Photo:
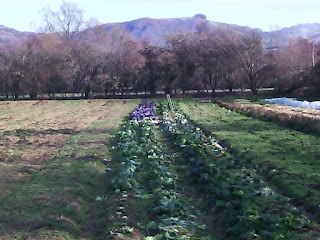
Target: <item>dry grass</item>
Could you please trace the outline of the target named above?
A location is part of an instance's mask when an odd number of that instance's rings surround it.
[[[90,239],[102,229],[96,229],[97,221],[97,207],[94,200],[98,193],[104,190],[104,169],[110,158],[108,149],[111,135],[115,132],[124,117],[130,113],[137,105],[139,101],[113,100],[95,100],[89,101],[82,100],[78,101],[38,101],[0,102],[0,239]]]
[[[242,102],[217,100],[218,104],[228,109],[235,110],[239,110],[246,113],[250,114],[252,116],[258,116],[264,118],[268,120],[274,120],[280,122],[285,125],[293,127],[296,129],[302,130],[305,132],[320,132],[320,110],[308,109],[296,108],[288,106],[277,105],[271,104],[262,104]]]

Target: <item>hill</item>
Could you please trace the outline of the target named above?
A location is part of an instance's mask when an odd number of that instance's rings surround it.
[[[95,41],[92,32],[95,31],[100,31],[109,32],[116,28],[120,28],[136,39],[150,41],[151,44],[158,45],[162,45],[165,43],[164,36],[180,31],[190,31],[195,30],[196,26],[201,23],[206,22],[214,29],[217,28],[222,28],[242,34],[246,34],[253,30],[252,28],[245,26],[241,26],[234,24],[229,24],[207,20],[205,15],[201,14],[198,14],[192,17],[180,18],[154,19],[150,18],[142,18],[126,22],[103,24],[86,30],[80,33],[80,35],[89,41]],[[311,24],[300,24],[288,28],[284,28],[280,30],[269,32],[264,32],[259,29],[253,29],[262,33],[264,42],[268,46],[276,46],[286,44],[291,39],[300,38],[298,37],[308,38],[314,41],[320,41],[320,23],[315,23]],[[0,25],[0,47],[6,47],[10,48],[17,45],[20,42],[34,35],[35,33],[17,31],[17,30]]]
[[[214,29],[219,28],[223,28],[241,34],[247,34],[251,31],[254,30],[262,33],[264,42],[267,47],[277,46],[287,44],[291,39],[300,38],[298,37],[308,38],[316,42],[320,40],[320,23],[306,24],[301,24],[287,28],[284,28],[280,30],[268,32],[264,32],[260,29],[255,28],[255,29],[245,26],[241,26],[234,24],[229,24],[207,20],[205,16],[201,14],[198,14],[193,17],[179,18],[156,19],[148,18],[143,18],[131,21],[119,23],[110,23],[101,25],[83,32],[82,34],[89,36],[88,33],[95,29],[101,31],[110,31],[115,28],[121,28],[126,32],[130,33],[133,37],[139,40],[146,40],[155,45],[162,45],[165,43],[164,36],[181,31],[190,31],[195,30],[196,26],[201,23],[206,22]]]
[[[0,47],[11,48],[15,46],[28,38],[34,36],[35,33],[25,32],[18,31],[12,28],[9,28],[2,25],[0,25]]]
[[[305,24],[300,24],[290,27],[283,28],[279,30],[270,32],[265,32],[264,35],[264,40],[266,44],[267,45],[271,46],[276,45],[282,45],[288,43],[291,39],[295,39],[300,37],[304,38],[308,38],[314,42],[319,42],[320,40],[320,23],[309,23]]]
[[[135,38],[139,40],[143,40],[150,41],[151,44],[156,45],[163,45],[165,42],[164,37],[173,33],[181,31],[190,31],[195,30],[197,25],[204,22],[208,22],[213,29],[218,28],[222,28],[227,29],[241,33],[245,34],[251,31],[252,29],[248,27],[239,26],[234,24],[229,24],[211,21],[206,20],[205,16],[201,14],[198,14],[193,17],[179,18],[156,19],[148,18],[143,18],[127,22],[117,23],[112,23],[104,24],[98,27],[103,30],[108,31],[116,27],[120,27],[130,34]],[[263,32],[259,29],[254,29],[261,32]]]

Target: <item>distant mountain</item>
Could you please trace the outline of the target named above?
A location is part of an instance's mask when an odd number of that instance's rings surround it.
[[[264,41],[266,45],[271,46],[282,45],[287,44],[290,40],[295,39],[300,37],[305,38],[307,38],[315,42],[319,42],[320,40],[320,23],[314,23],[308,24],[310,23],[306,24],[299,24],[291,27],[287,27],[280,30],[269,32],[264,32]]]
[[[2,25],[0,25],[0,47],[10,48],[14,47],[18,44],[27,39],[35,35],[35,33],[26,32],[22,32],[15,30],[16,29],[6,27]]]
[[[252,28],[245,26],[241,26],[234,24],[228,24],[219,22],[209,21],[196,15],[195,17],[183,18],[158,19],[144,18],[122,23],[116,23],[124,28],[128,32],[132,34],[136,38],[140,40],[148,40],[153,44],[158,45],[164,43],[163,36],[179,31],[190,31],[195,30],[196,26],[201,23],[207,21],[213,29],[218,28],[223,28],[241,34],[247,34],[254,30],[262,33],[264,42],[267,47],[269,47],[287,44],[291,39],[295,39],[300,37],[309,39],[316,42],[320,41],[320,23],[306,24],[300,24],[292,27],[286,28],[276,31],[268,32],[264,32],[260,29],[256,28]],[[106,24],[104,26],[111,26],[114,24]]]
[[[170,34],[181,31],[191,31],[196,29],[196,26],[204,22],[208,22],[213,28],[222,28],[242,34],[247,34],[254,29],[244,26],[239,26],[235,24],[229,24],[211,21],[207,20],[205,15],[201,14],[198,14],[193,17],[160,19],[144,18],[126,22],[103,24],[90,29],[88,29],[80,33],[81,37],[89,41],[95,41],[93,32],[98,31],[110,32],[114,29],[119,28],[129,33],[134,39],[150,41],[151,44],[158,45],[162,45],[166,42],[163,37]],[[314,41],[320,41],[320,23],[315,23],[311,24],[300,24],[292,27],[270,32],[264,32],[258,28],[253,30],[263,33],[263,40],[266,46],[269,47],[282,45],[288,43],[290,39],[300,38],[298,37],[308,38]],[[28,38],[34,36],[35,33],[17,31],[17,30],[0,25],[0,47],[11,47],[15,46],[19,43]]]
[[[155,45],[163,45],[165,42],[164,37],[170,34],[181,31],[191,31],[196,29],[196,26],[203,22],[207,22],[214,28],[223,28],[245,34],[251,31],[252,29],[248,27],[239,26],[234,24],[229,24],[217,22],[210,21],[206,20],[205,16],[201,14],[198,14],[193,17],[179,18],[156,19],[148,18],[143,18],[127,22],[117,23],[112,23],[96,26],[107,31],[115,27],[120,27],[129,33],[135,38],[139,40],[146,40]],[[255,30],[262,32],[259,28]]]

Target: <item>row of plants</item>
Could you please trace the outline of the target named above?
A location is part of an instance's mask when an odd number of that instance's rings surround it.
[[[227,101],[219,99],[215,102],[222,107],[245,114],[245,115],[269,121],[274,121],[283,125],[303,132],[316,134],[320,134],[320,120],[318,115],[314,111],[316,110],[308,110],[296,108],[293,108],[289,106],[285,106],[273,105],[263,103],[252,103],[232,101]]]
[[[154,107],[156,106],[156,102],[152,101],[145,101],[139,105],[130,115],[129,120],[135,120],[140,121],[144,119],[144,118],[148,118],[154,120],[156,116]]]
[[[216,104],[195,104],[190,101],[188,104],[180,102],[179,105],[190,118],[198,124],[201,124],[206,132],[213,132],[223,141],[220,141],[234,153],[242,155],[242,158],[246,165],[256,169],[258,174],[262,175],[269,184],[275,185],[278,190],[284,195],[290,198],[290,202],[294,205],[304,210],[319,222],[320,212],[320,193],[319,182],[320,178],[318,174],[320,168],[319,161],[320,152],[318,151],[319,140],[317,132],[313,130],[312,134],[306,134],[308,128],[301,129],[298,121],[293,120],[292,123],[297,123],[287,127],[282,127],[283,121],[273,121],[269,122],[270,119],[254,113],[249,114],[235,109],[232,111],[228,108],[221,107]],[[240,99],[236,99],[229,103],[235,103],[239,102],[244,105],[251,105],[248,100]],[[288,112],[280,113],[280,109],[274,105],[266,108],[271,108],[278,111],[277,116],[286,115],[288,118]],[[292,113],[298,113],[303,110],[296,110]],[[294,117],[289,117],[292,121]],[[314,123],[313,127],[318,127]],[[264,109],[263,105],[260,109]]]
[[[282,127],[283,123],[276,121],[268,122],[265,118],[254,115],[227,109],[216,104],[204,103],[199,104],[193,101],[183,100],[178,103],[182,111],[189,116],[196,124],[200,124],[206,133],[213,133],[218,137],[222,144],[235,154],[241,154],[241,158],[248,168],[255,168],[258,174],[264,177],[267,183],[274,185],[278,191],[290,198],[290,202],[294,205],[302,209],[319,222],[320,212],[320,192],[319,183],[320,177],[318,173],[320,170],[319,158],[320,152],[318,148],[319,143],[319,138],[317,133],[308,134],[292,129],[292,127]],[[233,100],[233,102],[240,102],[244,105],[250,105],[248,100],[240,99]],[[278,107],[273,107],[279,111]]]
[[[226,234],[229,239],[298,239],[315,239],[316,232],[312,231],[312,225],[306,216],[305,216],[296,208],[290,204],[290,199],[274,192],[261,178],[257,173],[255,169],[247,168],[245,164],[241,162],[241,159],[230,156],[217,144],[215,139],[209,136],[205,136],[201,129],[196,127],[182,114],[178,112],[168,112],[166,105],[161,105],[158,109],[162,112],[163,124],[163,131],[176,148],[182,155],[186,162],[190,167],[189,177],[203,194],[209,199],[208,210],[212,210],[223,219],[226,227]]]
[[[110,239],[194,239],[210,240],[215,238],[212,236],[205,236],[205,232],[206,226],[197,222],[197,218],[190,210],[188,204],[182,196],[176,183],[177,177],[171,169],[172,163],[176,160],[167,151],[159,139],[159,132],[156,125],[152,121],[155,115],[149,116],[135,115],[139,112],[150,112],[154,113],[154,103],[146,102],[142,105],[150,110],[142,111],[141,104],[134,114],[137,118],[129,117],[134,120],[127,121],[121,128],[118,134],[117,143],[115,147],[119,155],[119,163],[111,169],[107,169],[108,174],[113,177],[110,186],[110,191],[105,198],[107,204],[109,221],[108,234]]]

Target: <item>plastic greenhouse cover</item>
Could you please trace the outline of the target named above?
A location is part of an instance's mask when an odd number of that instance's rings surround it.
[[[290,106],[298,108],[309,108],[313,109],[320,110],[320,101],[318,101],[310,102],[305,100],[303,101],[299,101],[294,98],[290,98],[282,97],[283,98],[278,98],[266,99],[260,100],[263,101],[267,101],[271,103],[277,104]]]

